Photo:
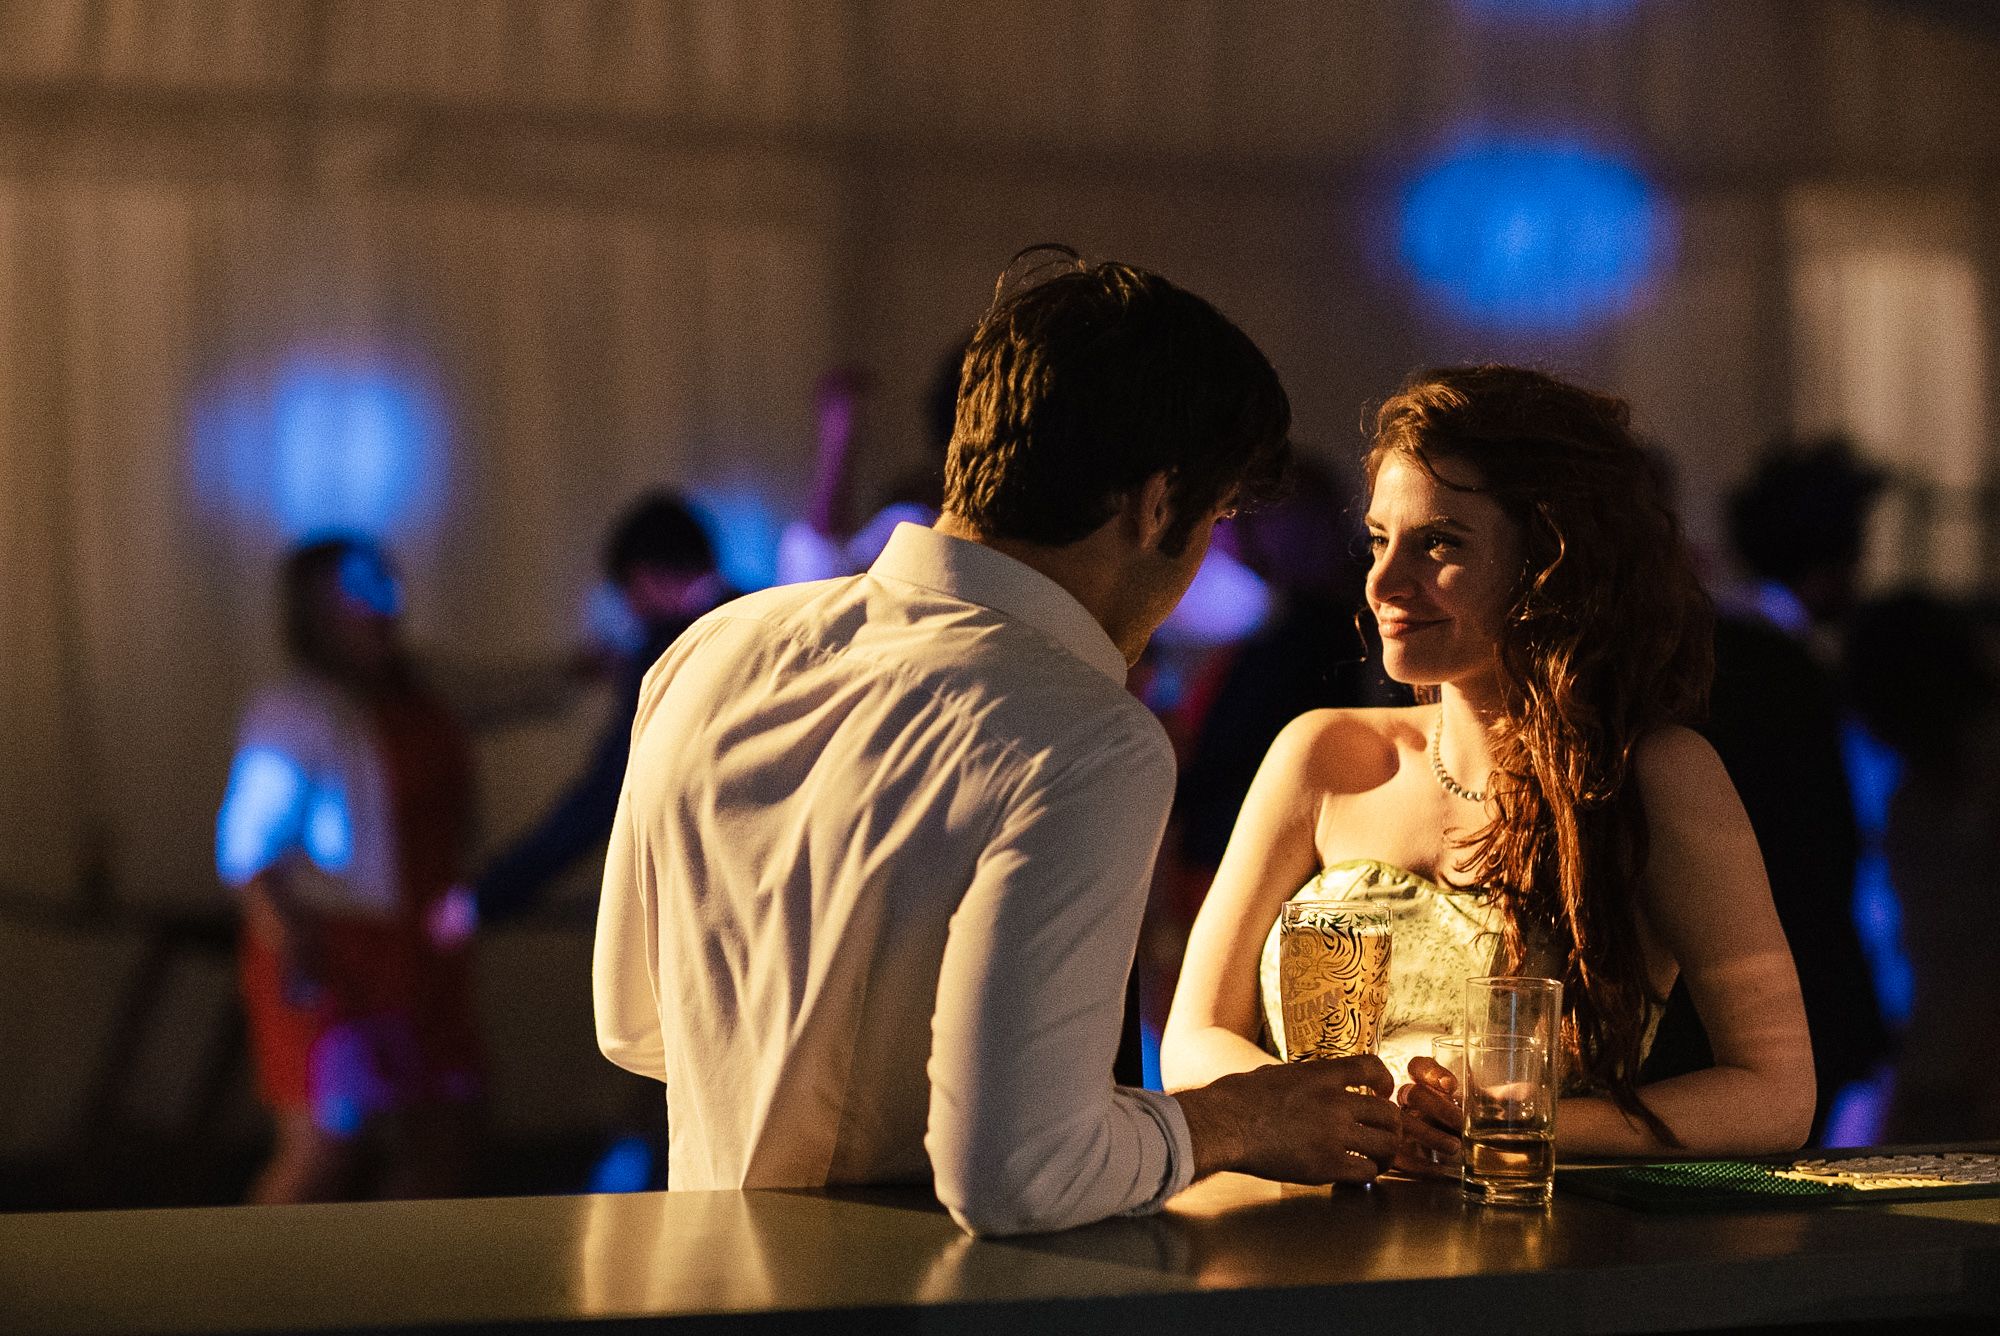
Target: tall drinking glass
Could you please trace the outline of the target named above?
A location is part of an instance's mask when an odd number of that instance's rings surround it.
[[[1280,919],[1279,960],[1280,998],[1286,1056],[1289,1061],[1373,1053],[1379,1040],[1386,1001],[1391,944],[1390,917],[1385,908],[1342,901],[1296,899],[1284,905]]]
[[[1528,978],[1477,978],[1468,981],[1461,1098],[1464,1112],[1463,1186],[1469,1198],[1490,1203],[1540,1205],[1552,1196],[1557,1102],[1560,1080],[1561,983],[1557,980]]]

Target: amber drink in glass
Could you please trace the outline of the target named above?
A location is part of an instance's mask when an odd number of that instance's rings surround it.
[[[1286,903],[1280,918],[1279,974],[1285,1055],[1289,1061],[1375,1053],[1386,1003],[1391,945],[1390,917],[1386,909],[1340,901],[1301,899]]]
[[[1463,1111],[1463,1186],[1468,1197],[1487,1203],[1533,1205],[1545,1204],[1552,1198],[1557,1101],[1560,1084],[1559,1028],[1561,1011],[1561,984],[1557,980],[1525,978],[1486,978],[1468,980],[1461,1096]]]

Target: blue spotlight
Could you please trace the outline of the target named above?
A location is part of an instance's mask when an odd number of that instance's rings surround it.
[[[310,789],[304,770],[286,753],[269,747],[250,747],[234,758],[218,825],[216,856],[219,873],[228,884],[240,886],[279,860],[299,834],[299,816]]]
[[[1897,1029],[1906,1024],[1913,1004],[1914,971],[1901,945],[1901,906],[1882,847],[1890,803],[1902,779],[1902,763],[1898,755],[1857,723],[1848,723],[1842,729],[1842,746],[1858,828],[1863,838],[1863,852],[1858,862],[1852,911],[1884,1016]]]
[[[428,376],[377,353],[299,353],[273,368],[240,370],[216,388],[194,414],[196,480],[201,493],[224,503],[234,519],[270,526],[285,542],[323,531],[346,530],[380,537],[404,530],[432,519],[441,499],[445,463],[444,414]]]
[[[367,547],[357,547],[347,553],[339,565],[338,582],[342,592],[361,606],[383,617],[396,617],[403,607],[400,585],[379,554]]]
[[[1422,169],[1405,191],[1400,215],[1399,256],[1426,296],[1448,317],[1472,327],[1540,334],[1576,333],[1634,310],[1670,249],[1673,228],[1671,207],[1635,167],[1620,157],[1575,139],[1508,138],[1474,142],[1452,149]]]
[[[1558,24],[1621,20],[1630,16],[1639,6],[1641,0],[1455,0],[1455,6],[1461,14],[1478,21]]]
[[[328,872],[337,875],[346,871],[352,857],[352,828],[344,795],[338,788],[315,786],[309,803],[303,834],[304,847],[313,861]]]

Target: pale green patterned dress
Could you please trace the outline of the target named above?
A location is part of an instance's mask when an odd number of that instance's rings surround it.
[[[1460,1030],[1465,1006],[1465,980],[1498,972],[1503,922],[1498,907],[1483,902],[1476,892],[1450,890],[1407,870],[1374,860],[1356,859],[1330,865],[1292,896],[1363,902],[1390,911],[1392,939],[1389,989],[1378,1052],[1401,1085],[1407,1078],[1406,1066],[1413,1055],[1429,1056],[1433,1038]],[[1283,1059],[1285,1055],[1278,991],[1278,930],[1275,921],[1261,955],[1259,978],[1266,1047]]]
[[[1407,1064],[1413,1056],[1429,1056],[1433,1038],[1463,1030],[1466,979],[1504,973],[1502,911],[1475,891],[1446,888],[1406,869],[1374,860],[1354,859],[1329,865],[1291,896],[1363,902],[1390,911],[1392,940],[1388,994],[1378,1052],[1400,1086],[1408,1081]],[[1263,1047],[1281,1058],[1286,1058],[1278,988],[1278,927],[1275,920],[1265,942],[1259,969],[1260,1007],[1264,1025]],[[1561,978],[1563,973],[1553,952],[1539,939],[1530,941],[1523,975]],[[1648,1004],[1641,1053],[1649,1052],[1664,1008],[1656,1004]],[[1566,1082],[1565,1093],[1584,1093],[1589,1087]]]

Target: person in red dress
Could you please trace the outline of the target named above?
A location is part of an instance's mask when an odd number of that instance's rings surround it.
[[[274,1150],[249,1193],[259,1203],[449,1194],[465,1187],[475,1145],[482,1077],[469,954],[461,940],[434,930],[464,869],[471,814],[471,767],[464,737],[449,711],[416,677],[401,640],[401,593],[386,555],[364,539],[336,538],[301,546],[284,563],[281,583],[291,675],[259,691],[246,711],[218,824],[217,859],[222,878],[242,895],[240,980],[260,1094],[276,1118]]]

